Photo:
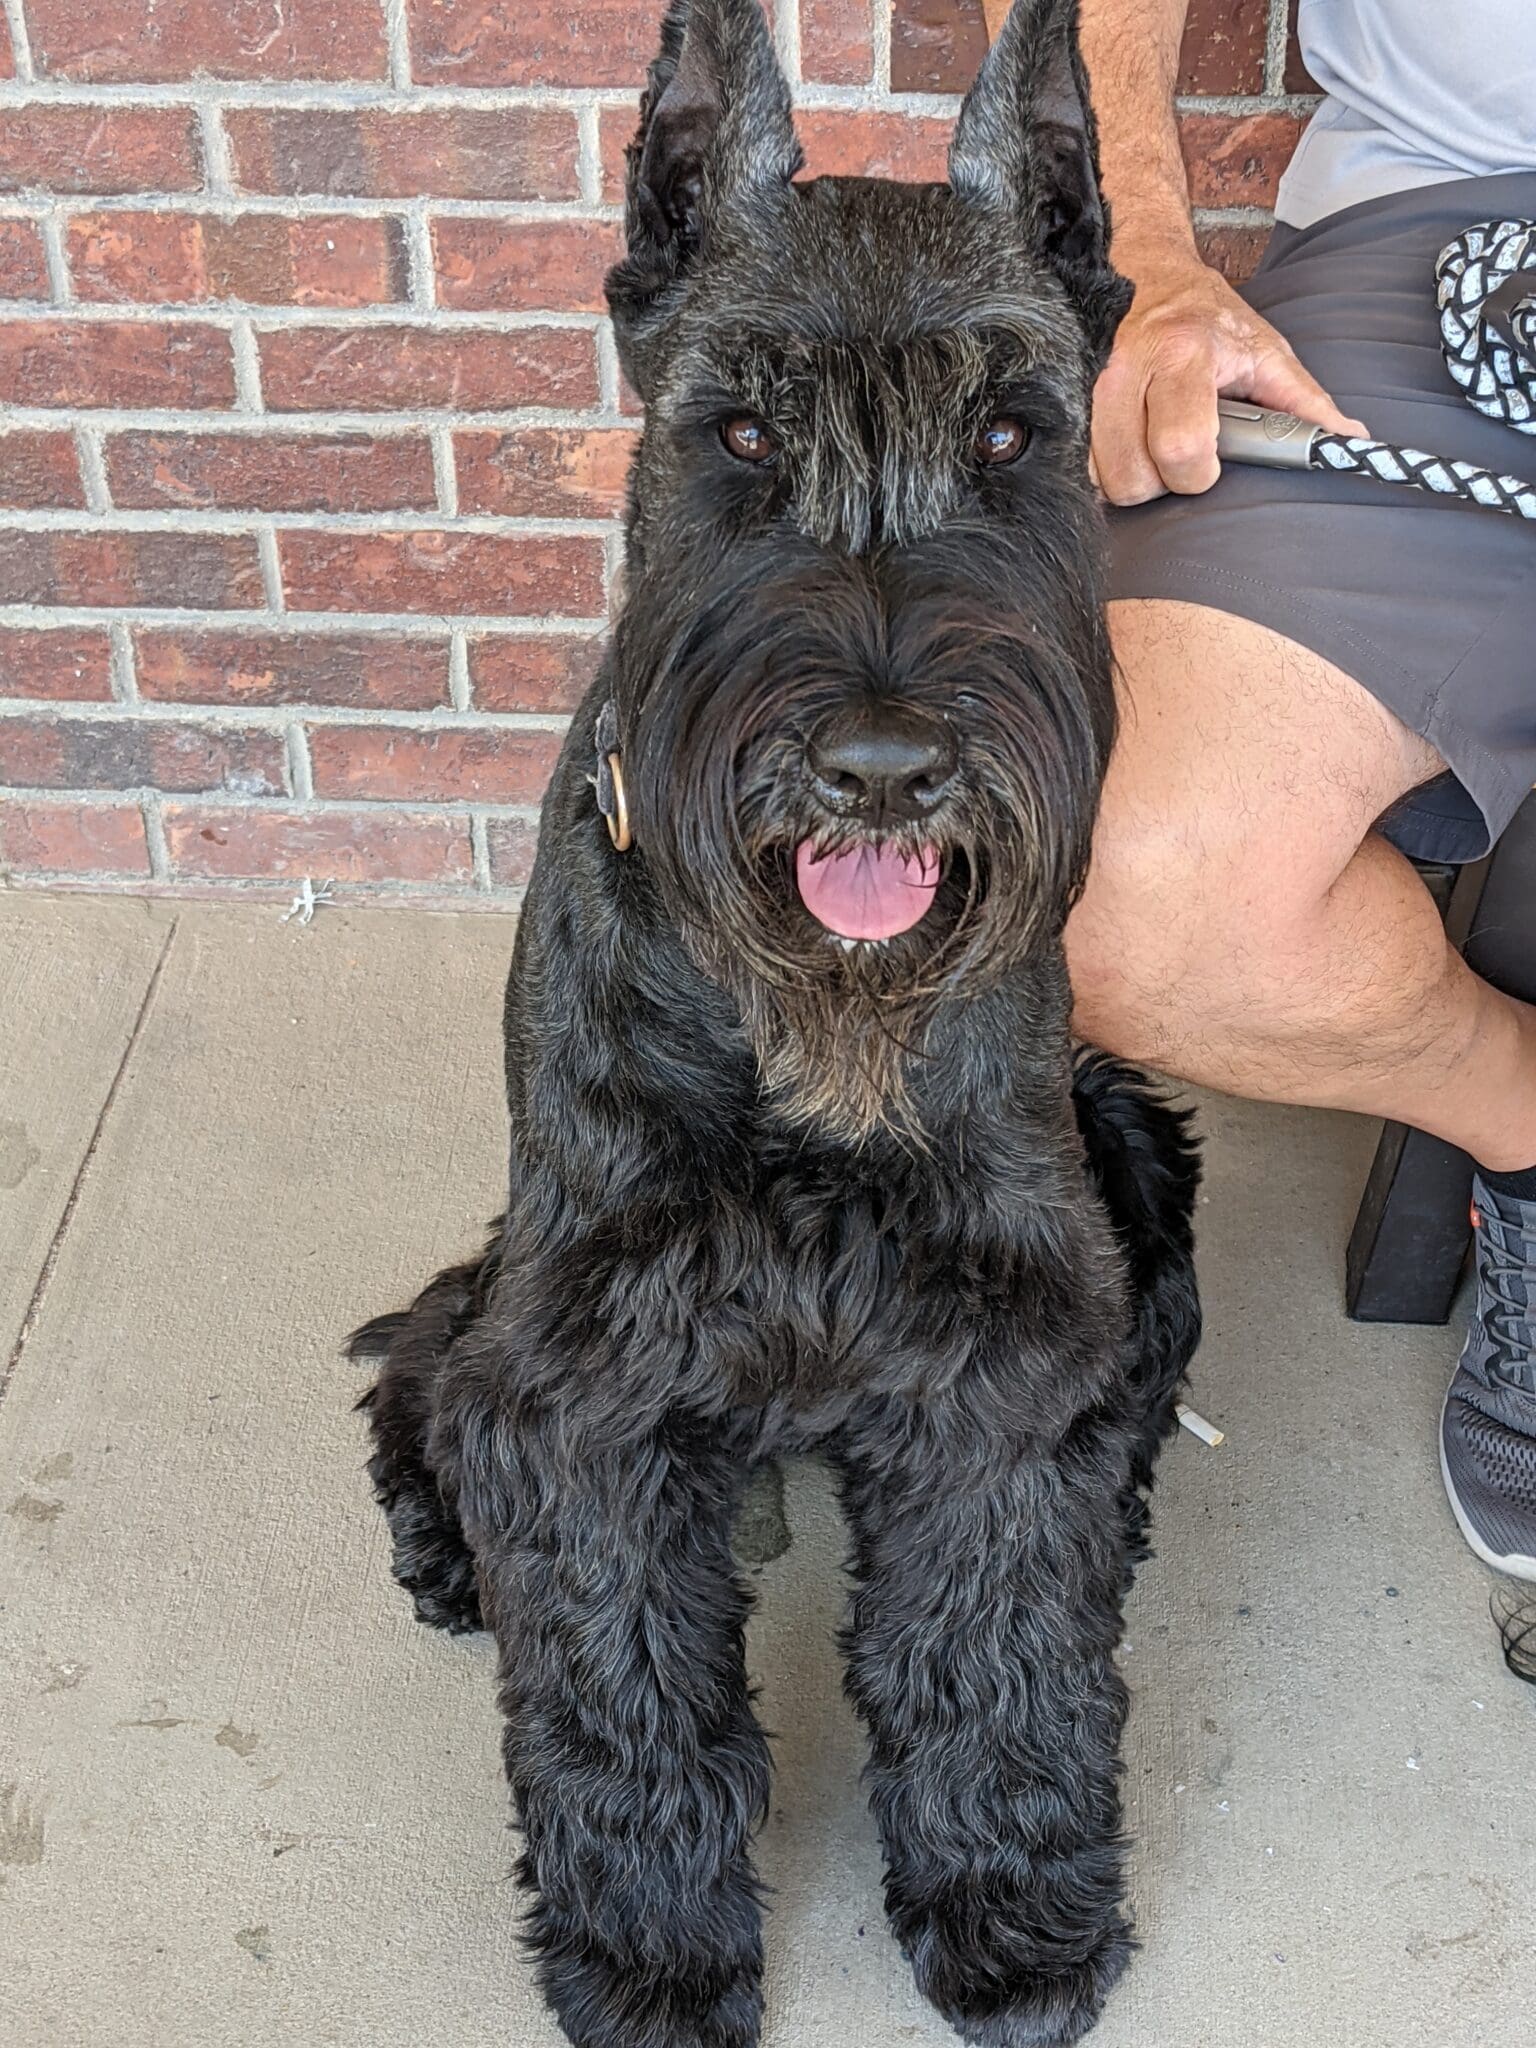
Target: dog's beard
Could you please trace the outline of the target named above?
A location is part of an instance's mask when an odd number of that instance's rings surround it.
[[[912,1090],[941,1009],[992,987],[1042,947],[1055,946],[1081,882],[1108,737],[1106,656],[1096,631],[1075,655],[981,604],[917,607],[878,619],[878,647],[864,606],[809,603],[803,591],[764,606],[744,601],[677,643],[638,715],[634,756],[639,839],[691,957],[737,1002],[766,1086],[784,1115],[858,1143],[880,1127],[922,1141]],[[821,718],[870,684],[871,675],[890,677],[904,700],[948,717],[962,745],[957,789],[928,816],[878,833],[887,848],[918,863],[939,855],[941,877],[921,918],[881,943],[846,943],[814,919],[796,885],[796,849],[831,855],[871,840],[866,824],[830,818],[811,793],[804,765],[806,738]],[[1102,664],[1101,692],[1085,689],[1081,667]]]

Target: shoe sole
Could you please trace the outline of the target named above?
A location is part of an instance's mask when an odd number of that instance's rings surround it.
[[[1480,1537],[1461,1506],[1449,1472],[1444,1440],[1445,1412],[1449,1398],[1443,1406],[1438,1437],[1438,1450],[1443,1483],[1447,1499],[1464,1540],[1483,1563],[1496,1571],[1527,1582],[1536,1583],[1536,1558],[1519,1553],[1504,1555],[1494,1552]]]

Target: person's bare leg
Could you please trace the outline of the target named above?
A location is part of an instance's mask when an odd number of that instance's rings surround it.
[[[1394,800],[1443,770],[1441,758],[1341,670],[1270,630],[1202,606],[1129,600],[1110,607],[1121,680],[1121,734],[1107,779],[1088,883],[1066,933],[1079,1032],[1088,1040],[1186,1079],[1240,1095],[1356,1110],[1410,1123],[1457,1144],[1493,1171],[1526,1169],[1536,1160],[1536,1009],[1498,993],[1471,973],[1445,939],[1435,907],[1408,862],[1370,828]]]

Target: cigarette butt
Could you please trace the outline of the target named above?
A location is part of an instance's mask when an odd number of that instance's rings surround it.
[[[1182,1426],[1204,1443],[1212,1447],[1220,1446],[1225,1440],[1224,1432],[1214,1426],[1186,1404],[1180,1403],[1176,1405],[1176,1417]]]

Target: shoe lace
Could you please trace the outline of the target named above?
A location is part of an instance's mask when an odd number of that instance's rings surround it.
[[[1536,1259],[1528,1258],[1518,1236],[1507,1246],[1492,1232],[1484,1230],[1481,1278],[1483,1291],[1482,1320],[1495,1349],[1486,1369],[1503,1384],[1525,1393],[1536,1393],[1536,1350],[1532,1350],[1536,1327]]]

